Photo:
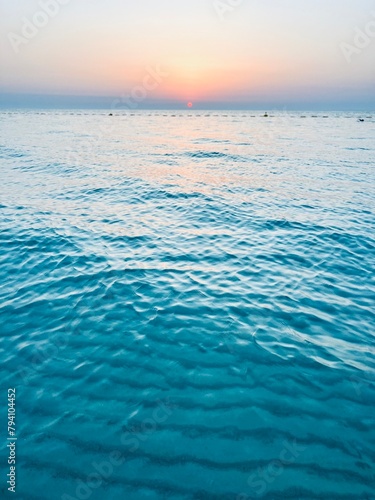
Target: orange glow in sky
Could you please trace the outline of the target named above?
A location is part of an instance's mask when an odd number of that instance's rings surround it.
[[[356,26],[363,30],[372,19],[373,0],[358,0],[352,2],[317,0],[298,0],[259,2],[221,2],[194,0],[188,2],[162,1],[126,2],[119,0],[62,3],[60,15],[49,19],[48,26],[38,29],[35,38],[27,38],[23,19],[33,18],[30,0],[0,1],[4,6],[5,14],[1,19],[3,33],[8,34],[0,44],[0,94],[103,96],[125,101],[131,99],[136,106],[143,107],[149,102],[178,103],[182,106],[198,108],[204,103],[276,103],[282,106],[301,101],[304,107],[315,101],[346,103],[351,106],[354,101],[373,102],[374,75],[373,68],[374,41],[362,50],[355,48],[349,65],[341,44],[355,44]],[[218,5],[227,5],[223,13]]]

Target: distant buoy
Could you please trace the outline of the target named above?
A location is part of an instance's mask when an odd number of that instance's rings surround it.
[[[268,117],[268,113],[266,111],[264,115],[262,116],[267,117]]]
[[[113,116],[112,112],[111,114],[110,112],[109,116]]]

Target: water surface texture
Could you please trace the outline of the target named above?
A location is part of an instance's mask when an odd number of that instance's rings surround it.
[[[0,113],[1,201],[0,288],[2,400],[5,406],[8,386],[17,389],[17,499],[36,500],[288,499],[375,499],[375,436],[374,423],[375,379],[374,341],[375,171],[375,120],[368,118],[360,124],[354,114],[271,113],[267,119],[257,112],[140,112],[111,116],[102,111],[24,112]],[[1,461],[6,464],[6,443],[2,438]],[[7,496],[4,473],[0,496]],[[5,412],[0,427],[6,431]]]

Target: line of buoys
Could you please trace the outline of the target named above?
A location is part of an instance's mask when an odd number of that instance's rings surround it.
[[[173,114],[171,115],[155,113],[156,114],[147,114],[149,116],[178,117],[176,116],[183,117],[185,116],[190,117],[229,117],[227,116],[237,117],[237,115],[231,115],[225,114],[221,115],[215,114],[207,114],[203,115],[199,114],[193,115],[192,114],[184,115],[180,114],[180,115]],[[113,113],[109,113],[108,116],[137,116],[137,113],[114,115]],[[270,115],[266,112],[260,116],[268,118],[269,117],[275,117],[275,115]],[[70,113],[70,115],[74,115],[74,114],[79,116],[83,115],[88,116],[88,113]],[[258,117],[255,115],[242,115],[243,118],[249,117],[254,118]],[[357,121],[359,122],[363,122],[366,120],[360,116]],[[311,118],[319,118],[319,115],[311,115]],[[323,115],[320,117],[326,119],[330,117],[327,115]],[[34,113],[40,115],[44,115],[47,113],[41,112]],[[307,118],[307,115],[300,115],[300,118]],[[371,120],[373,116],[366,116],[366,118]],[[13,112],[5,112],[9,114],[13,114]],[[139,116],[143,115],[140,112]]]

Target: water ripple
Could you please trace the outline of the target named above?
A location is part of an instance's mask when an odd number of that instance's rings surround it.
[[[76,487],[116,450],[125,458],[100,488],[92,489],[90,499],[215,499],[247,500],[251,498],[289,499],[374,499],[374,430],[375,378],[374,321],[375,181],[372,160],[374,121],[358,124],[354,115],[341,114],[288,117],[275,113],[267,119],[246,113],[135,113],[110,119],[101,112],[40,112],[7,113],[0,149],[2,161],[0,256],[1,376],[5,384],[16,387],[19,418],[19,497],[32,500],[76,498]]]

